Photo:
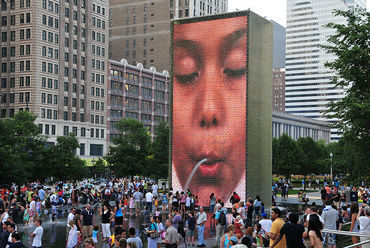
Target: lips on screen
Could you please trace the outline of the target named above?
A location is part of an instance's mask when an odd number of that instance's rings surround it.
[[[228,18],[174,25],[173,40],[173,107],[172,178],[174,190],[189,190],[196,195],[214,192],[217,198],[226,199],[234,191],[245,189],[246,153],[246,144],[247,64],[247,16]],[[243,195],[243,191],[238,193]]]

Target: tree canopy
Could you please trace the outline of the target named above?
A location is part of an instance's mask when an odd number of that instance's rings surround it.
[[[133,176],[142,174],[144,168],[147,163],[150,152],[150,143],[151,143],[149,131],[145,129],[142,123],[133,119],[121,119],[117,124],[117,128],[120,132],[119,136],[113,140],[113,146],[110,146],[106,159],[111,166],[116,176],[120,177],[125,176]]]
[[[0,168],[3,173],[0,173],[0,184],[12,184],[10,183],[23,184],[30,181],[39,180],[43,182],[47,179],[53,178],[60,180],[76,180],[86,177],[87,170],[83,160],[76,156],[74,151],[79,145],[77,139],[73,135],[58,137],[56,145],[51,146],[46,143],[46,137],[40,134],[38,125],[34,122],[37,117],[26,111],[20,111],[11,118],[0,119]]]
[[[346,19],[345,24],[330,23],[326,26],[335,30],[335,34],[328,38],[329,45],[323,46],[329,53],[336,55],[336,60],[325,63],[327,67],[336,73],[332,81],[337,87],[345,89],[346,94],[341,100],[330,102],[327,114],[328,117],[338,121],[333,125],[343,132],[343,137],[339,142],[337,147],[342,153],[334,155],[342,159],[340,160],[342,170],[346,167],[351,175],[353,180],[369,180],[370,159],[368,155],[370,148],[370,41],[370,13],[363,9],[353,9],[348,11],[336,11],[335,14]]]

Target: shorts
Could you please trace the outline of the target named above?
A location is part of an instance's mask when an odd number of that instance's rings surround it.
[[[140,202],[138,202],[136,201],[134,205],[135,207],[136,208],[140,208]]]
[[[92,236],[93,229],[93,225],[88,225],[90,226],[83,226],[83,230],[82,230],[84,238],[87,238]]]
[[[189,211],[190,210],[190,206],[185,206],[185,210]]]
[[[186,235],[188,237],[194,237],[195,235],[195,230],[188,229]]]
[[[327,233],[323,233],[323,246],[330,245],[336,245],[336,234]]]
[[[123,221],[123,216],[119,216],[121,217],[115,217],[115,225],[122,225]]]
[[[98,242],[97,237],[92,237],[94,243],[97,244]]]

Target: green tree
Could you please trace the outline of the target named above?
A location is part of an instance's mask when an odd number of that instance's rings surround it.
[[[278,167],[277,163],[278,163],[279,158],[278,156],[279,142],[277,138],[273,138],[272,141],[272,170],[273,174],[279,174]]]
[[[329,45],[323,46],[328,52],[336,56],[336,60],[326,63],[326,66],[337,74],[332,81],[337,87],[346,89],[346,93],[345,97],[338,101],[334,101],[329,104],[328,117],[339,120],[335,126],[345,133],[338,147],[349,156],[343,160],[342,166],[348,167],[345,171],[350,171],[352,179],[357,181],[362,180],[369,180],[368,168],[370,167],[370,159],[367,155],[370,150],[370,70],[369,62],[370,60],[370,13],[363,9],[354,9],[347,11],[336,11],[335,15],[344,17],[347,20],[345,24],[330,23],[326,26],[335,30],[335,34],[328,39]]]
[[[166,124],[162,122],[157,128],[156,135],[153,142],[152,147],[152,156],[148,157],[150,159],[144,169],[144,174],[148,176],[154,176],[154,178],[167,178],[169,169],[169,128]]]
[[[319,143],[314,141],[311,137],[307,137],[303,138],[298,138],[297,145],[299,153],[298,160],[297,162],[299,167],[297,171],[299,175],[303,175],[306,182],[307,175],[314,174],[318,174],[322,165],[326,155],[325,150]],[[304,185],[306,188],[306,183]]]
[[[94,167],[93,170],[94,168],[94,173],[96,173],[101,177],[103,173],[105,173],[107,170],[107,168],[104,160],[100,158],[96,161],[96,162],[93,167]]]
[[[57,180],[63,180],[61,181],[70,180],[78,180],[83,178],[87,176],[87,170],[85,162],[78,157],[75,152],[79,145],[78,141],[74,134],[72,133],[66,136],[59,136],[55,145],[50,148],[51,159],[51,163],[50,170],[52,176]]]
[[[26,111],[21,111],[15,114],[14,118],[1,119],[0,122],[0,168],[2,172],[0,175],[0,182],[10,184],[10,183],[23,184],[33,178],[32,169],[35,164],[36,158],[40,150],[43,146],[44,142],[43,138],[39,134],[38,126],[33,122],[37,117]]]
[[[284,134],[278,138],[276,147],[276,151],[272,152],[275,154],[276,158],[274,162],[274,164],[275,168],[273,170],[277,173],[283,175],[287,178],[290,178],[290,175],[295,173],[296,172],[298,168],[297,164],[298,158],[298,150],[297,145],[295,140],[294,140],[286,134]]]
[[[149,155],[151,142],[150,137],[149,131],[144,128],[142,123],[138,121],[131,119],[121,119],[117,124],[117,128],[120,132],[118,138],[114,139],[113,142],[114,145],[110,147],[106,159],[111,166],[116,176],[120,177],[125,176],[132,176],[143,173],[143,169],[147,162],[147,159]]]

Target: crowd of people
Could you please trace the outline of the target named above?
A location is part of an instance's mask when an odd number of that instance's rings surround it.
[[[49,187],[34,183],[22,187],[8,186],[0,190],[0,206],[2,229],[0,233],[0,248],[20,248],[28,246],[41,247],[44,233],[43,220],[49,220],[53,223],[66,222],[66,247],[101,247],[103,243],[107,247],[140,248],[146,246],[150,248],[164,247],[175,248],[179,245],[206,247],[205,234],[206,227],[216,238],[211,246],[225,248],[234,247],[285,247],[292,248],[308,247],[319,248],[325,246],[335,248],[337,239],[335,234],[322,232],[325,230],[342,230],[344,223],[350,222],[350,231],[357,232],[363,236],[359,237],[352,236],[353,244],[366,240],[366,235],[370,235],[370,213],[368,189],[345,188],[349,193],[336,186],[324,185],[322,193],[324,205],[321,209],[314,205],[306,206],[304,213],[286,213],[279,208],[266,209],[259,195],[244,201],[235,191],[230,197],[229,202],[223,202],[214,194],[201,197],[209,199],[207,206],[199,206],[199,197],[189,192],[175,192],[170,188],[160,187],[156,181],[144,178],[115,178],[97,185],[87,180],[77,184],[67,183],[58,183]],[[123,225],[126,218],[142,218],[146,228],[140,232],[133,226]],[[22,242],[22,228],[31,228],[30,236],[31,242]],[[62,215],[64,210],[68,210],[67,216]],[[369,245],[362,245],[362,248],[369,247]],[[363,202],[359,206],[358,199]]]

